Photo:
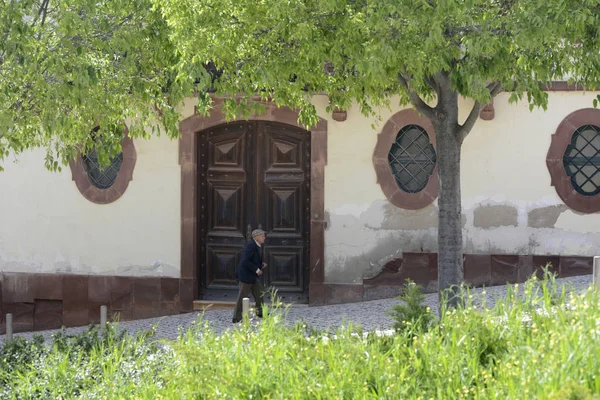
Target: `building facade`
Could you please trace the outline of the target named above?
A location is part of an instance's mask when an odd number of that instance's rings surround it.
[[[196,114],[192,98],[182,106],[181,139],[123,140],[123,153],[103,172],[96,167],[94,154],[82,155],[59,174],[45,170],[43,149],[23,154],[0,174],[0,314],[13,313],[16,330],[37,330],[98,322],[100,305],[105,305],[122,320],[142,318],[191,311],[195,299],[227,300],[236,294],[235,267],[250,230],[260,227],[267,231],[265,284],[276,288],[285,301],[307,302],[314,305],[392,297],[408,277],[435,291],[437,275],[437,181],[435,134],[431,123],[409,108],[381,109],[379,120],[365,118],[357,108],[326,114],[327,97],[317,96],[313,98],[321,120],[308,131],[297,124],[297,113],[268,104],[266,112],[247,121],[226,122],[218,105],[208,118]],[[592,256],[600,254],[600,111],[591,107],[597,93],[583,93],[558,82],[549,93],[548,111],[529,109],[526,103],[508,104],[508,94],[501,94],[484,111],[463,146],[461,166],[465,281],[478,286],[522,281],[548,263],[562,276],[592,273]],[[465,119],[472,103],[463,100],[459,106]]]

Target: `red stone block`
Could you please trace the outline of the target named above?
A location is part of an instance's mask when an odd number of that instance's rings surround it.
[[[148,318],[160,316],[160,296],[161,292],[160,285],[160,278],[156,277],[136,277],[133,281],[133,317],[136,319]]]
[[[492,266],[492,259],[490,255],[486,254],[465,254],[463,267],[464,269],[464,279],[466,283],[476,286],[479,286],[489,284],[491,280]]]
[[[405,276],[401,272],[401,268],[403,260],[400,258],[389,261],[378,274],[378,275],[372,278],[366,279],[363,280],[363,284],[371,286],[386,285],[395,285],[400,286],[404,284]],[[311,281],[311,288],[313,284]]]
[[[548,271],[557,273],[559,272],[560,260],[560,256],[533,256],[533,267],[537,277],[541,279],[543,276],[543,269],[547,264],[551,264]]]
[[[191,279],[180,279],[179,284],[179,297],[180,295],[179,308],[180,312],[189,312],[193,310],[194,291],[198,281]]]
[[[326,300],[326,304],[338,304],[355,302],[359,302],[363,300],[363,294],[364,290],[363,285],[359,284],[325,284]]]
[[[32,278],[34,274],[10,273],[3,273],[3,301],[6,303],[33,303],[34,298],[33,283]]]
[[[111,320],[111,296],[112,276],[89,276],[88,287],[88,319],[90,323],[100,323],[100,309],[102,305],[107,306],[108,310],[108,319]]]
[[[438,254],[436,253],[429,253],[429,281],[432,282],[437,282],[438,278]]]
[[[110,295],[110,299],[111,309],[114,311],[119,311],[124,312],[132,309],[133,297],[133,278],[127,277],[114,276],[111,280]]]
[[[517,282],[518,278],[519,256],[515,255],[491,255],[491,285],[503,285],[507,283],[512,283]]]
[[[33,328],[36,331],[60,328],[63,324],[63,308],[62,301],[58,300],[35,300],[35,306]]]
[[[32,331],[34,326],[34,310],[35,308],[33,303],[4,303],[4,313],[13,313],[13,332],[25,332]]]
[[[323,283],[315,283],[311,282],[309,285],[309,305],[314,306],[324,305],[326,300],[325,287]]]
[[[32,284],[33,295],[35,299],[54,300],[62,300],[63,292],[62,284],[63,284],[63,274],[33,274],[29,277]]]
[[[107,306],[110,305],[111,297],[111,289],[112,285],[113,277],[109,276],[89,276],[88,285],[88,300],[92,303],[102,303]]]
[[[63,308],[63,323],[67,326],[81,326],[89,324],[88,307],[88,295],[89,277],[84,275],[63,275],[63,296],[62,300]]]
[[[566,277],[593,274],[593,258],[591,257],[560,256],[560,262],[559,273],[561,277]]]
[[[534,267],[533,260],[533,256],[519,256],[519,260],[517,276],[517,282],[521,283],[526,281],[533,275]]]
[[[403,260],[401,269],[401,273],[405,279],[408,278],[416,283],[425,285],[429,283],[430,277],[430,255],[427,253],[403,253]]]
[[[179,278],[167,278],[163,277],[160,281],[160,294],[161,292],[160,299],[161,303],[164,302],[177,302],[179,299]]]

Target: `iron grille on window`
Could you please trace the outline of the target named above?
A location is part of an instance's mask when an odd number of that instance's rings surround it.
[[[83,156],[83,158],[85,169],[91,184],[100,189],[107,189],[113,185],[120,170],[123,160],[123,152],[112,158],[110,164],[103,170],[100,166],[97,153],[94,149],[91,152]]]
[[[408,125],[400,130],[390,150],[388,157],[389,164],[397,183],[402,190],[409,193],[416,193],[421,191],[426,187],[435,167],[436,161],[436,155],[434,147],[431,143],[427,132],[421,127],[417,125]]]
[[[593,125],[585,125],[576,130],[572,137],[571,142],[567,147],[563,159],[563,163],[568,176],[571,178],[571,182],[575,190],[579,193],[585,196],[593,196],[600,193],[600,128]]]

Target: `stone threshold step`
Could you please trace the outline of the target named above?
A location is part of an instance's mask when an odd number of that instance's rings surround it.
[[[236,301],[227,301],[205,300],[196,300],[192,302],[194,311],[213,310],[234,309]],[[293,308],[308,308],[308,304],[291,303],[290,306]],[[252,298],[250,300],[251,308],[255,304]],[[271,306],[271,302],[265,301],[266,306]]]

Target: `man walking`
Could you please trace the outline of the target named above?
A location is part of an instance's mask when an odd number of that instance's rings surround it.
[[[260,229],[257,229],[252,232],[252,239],[246,245],[242,253],[241,259],[236,270],[236,277],[239,281],[239,292],[233,316],[232,322],[236,323],[242,320],[242,301],[244,297],[248,297],[251,291],[256,303],[256,313],[259,318],[262,318],[263,293],[263,286],[258,277],[263,274],[263,269],[267,267],[266,263],[262,262],[261,248],[266,238],[266,232]]]

